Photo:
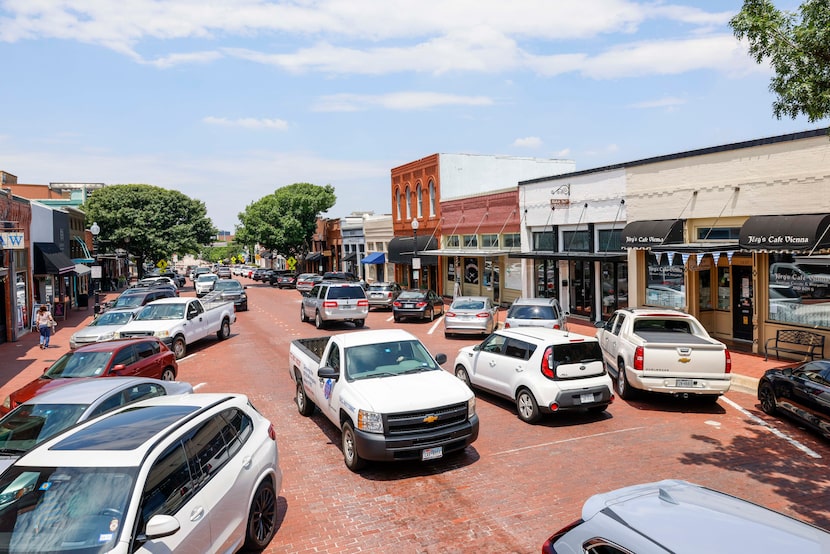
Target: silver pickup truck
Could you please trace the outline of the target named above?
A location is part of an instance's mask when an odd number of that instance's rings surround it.
[[[639,390],[666,393],[681,397],[695,396],[713,401],[729,390],[731,383],[731,356],[725,345],[709,336],[702,324],[690,314],[668,309],[642,308],[624,308],[616,311],[606,323],[599,322],[597,335],[608,372],[616,379],[618,396],[630,400]]]

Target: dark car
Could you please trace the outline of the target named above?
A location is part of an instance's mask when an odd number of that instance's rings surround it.
[[[340,281],[355,282],[359,282],[360,279],[352,273],[348,272],[333,271],[335,272],[326,272],[322,275],[324,280]]]
[[[219,279],[214,286],[213,293],[219,295],[223,301],[234,301],[234,307],[236,311],[248,311],[248,298],[245,290],[247,287],[241,284],[238,280],[232,279]]]
[[[178,295],[174,289],[159,285],[153,287],[129,289],[123,292],[109,308],[126,308],[143,306],[150,302],[163,298],[174,297]]]
[[[282,273],[276,273],[271,276],[270,283],[275,286],[281,289],[286,288],[296,288],[296,274],[289,272],[284,272]]]
[[[405,318],[412,318],[433,320],[436,315],[443,315],[445,310],[443,298],[432,290],[423,289],[419,290],[408,290],[402,291],[392,305],[394,321],[399,322]]]
[[[5,401],[0,412],[5,413],[22,403],[45,391],[62,384],[63,379],[90,377],[147,377],[164,380],[175,380],[178,368],[174,353],[159,339],[154,337],[131,338],[90,344],[67,352],[46,369],[42,375],[11,394]]]
[[[270,277],[273,272],[273,269],[262,268],[258,268],[260,269],[255,270],[251,278],[256,281],[264,282],[265,283],[269,282]]]
[[[771,415],[782,413],[797,420],[830,440],[830,359],[810,361],[799,365],[775,368],[767,370],[759,382],[757,395],[764,412]]]
[[[391,308],[393,303],[398,297],[402,291],[401,286],[395,282],[376,282],[369,284],[366,292],[370,308]]]

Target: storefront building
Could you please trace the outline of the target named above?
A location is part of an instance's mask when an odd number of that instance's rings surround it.
[[[14,195],[8,191],[0,189],[0,342],[14,342],[31,330],[32,282],[30,260],[30,244],[31,206],[28,200]]]
[[[363,218],[364,222],[364,235],[366,247],[366,257],[361,260],[364,270],[364,278],[368,283],[383,282],[394,280],[395,268],[388,258],[388,245],[393,236],[392,218],[391,214],[376,215],[367,213]]]

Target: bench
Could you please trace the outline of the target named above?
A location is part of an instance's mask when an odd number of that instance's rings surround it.
[[[780,329],[776,331],[776,336],[767,340],[765,344],[765,361],[768,360],[769,352],[775,352],[776,358],[780,360],[780,353],[800,354],[811,359],[824,358],[824,348],[825,336],[817,333],[802,330],[784,329]]]

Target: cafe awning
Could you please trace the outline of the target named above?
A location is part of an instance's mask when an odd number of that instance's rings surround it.
[[[363,264],[385,264],[385,254],[382,252],[376,252],[368,255],[360,261]]]
[[[356,252],[352,252],[343,257],[343,261],[349,262],[353,262],[356,261],[357,256]]]
[[[812,252],[830,249],[830,214],[774,215],[762,215],[749,217],[741,228],[739,239],[740,246],[745,249],[759,251],[792,252]]]
[[[683,230],[684,220],[680,219],[665,220],[635,221],[627,224],[621,232],[621,246],[625,248],[646,249],[653,246],[683,242]]]
[[[88,266],[80,263],[76,263],[74,268],[74,272],[79,276],[82,276],[87,275],[91,273],[91,268]]]
[[[531,259],[567,260],[622,262],[627,261],[627,256],[626,252],[566,252],[544,251],[532,251],[528,252],[515,252],[508,254],[508,258]]]
[[[33,273],[36,275],[61,275],[71,273],[75,271],[75,263],[64,253],[60,249],[56,244],[36,242],[34,245],[34,264]]]
[[[429,250],[435,250],[438,244],[434,238],[427,236],[418,236],[416,244],[412,237],[395,237],[388,243],[388,258],[390,262],[398,264],[404,264],[411,265],[413,254],[417,248],[418,255],[422,265],[427,266],[437,265],[438,261],[437,257],[433,255],[423,255],[422,252]]]
[[[318,261],[323,258],[323,255],[319,252],[311,252],[306,255],[305,260],[307,262],[314,262]]]
[[[486,249],[468,248],[444,248],[446,249],[441,249],[426,251],[425,254],[448,257],[496,257],[506,255],[515,251],[507,250]]]

